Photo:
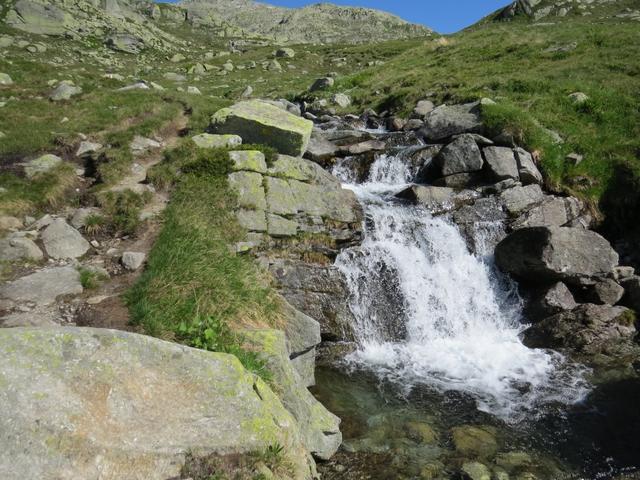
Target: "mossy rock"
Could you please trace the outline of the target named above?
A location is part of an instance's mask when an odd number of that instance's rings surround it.
[[[492,458],[497,452],[498,446],[493,429],[485,426],[480,426],[465,425],[452,428],[453,443],[457,452],[466,457],[473,458]]]
[[[211,129],[217,134],[235,134],[240,136],[245,143],[263,144],[274,148],[283,154],[297,156],[301,156],[306,150],[311,134],[313,126],[312,122],[289,113],[268,103],[256,100],[249,100],[218,111],[211,117]]]
[[[66,327],[0,329],[0,361],[5,368],[0,375],[0,407],[4,413],[0,421],[0,471],[5,479],[34,478],[97,478],[104,472],[117,472],[117,477],[155,479],[179,478],[187,457],[248,456],[277,444],[284,447],[283,454],[292,467],[295,479],[312,479],[314,467],[304,446],[295,420],[271,389],[261,380],[244,369],[236,357],[227,354],[206,352],[132,333],[100,329]]]

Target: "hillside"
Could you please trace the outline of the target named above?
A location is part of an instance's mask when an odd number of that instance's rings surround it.
[[[339,80],[330,92],[348,91],[358,107],[372,106],[381,111],[390,110],[407,115],[419,99],[451,103],[488,97],[498,102],[499,106],[486,112],[497,129],[508,128],[523,142],[540,151],[548,185],[555,190],[574,193],[590,201],[603,222],[603,228],[627,245],[627,252],[631,254],[638,231],[632,218],[640,203],[638,184],[640,177],[640,103],[636,93],[640,87],[640,33],[637,3],[618,0],[595,2],[517,2],[458,34],[425,42],[407,50],[380,67],[373,67]],[[504,12],[523,11],[524,5],[535,4],[531,16],[523,14],[504,22]],[[584,102],[572,102],[570,94],[584,92],[589,99]],[[548,13],[560,5],[568,11],[566,17]],[[561,143],[556,143],[545,129],[554,131],[562,138]],[[565,157],[574,153],[582,156],[579,164]],[[540,11],[546,12],[543,20]]]

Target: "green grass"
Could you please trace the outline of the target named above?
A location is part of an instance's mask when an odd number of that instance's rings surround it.
[[[108,279],[106,276],[98,271],[86,268],[79,268],[80,277],[80,281],[82,286],[85,290],[91,290],[95,289],[99,287],[101,283]]]
[[[152,194],[148,191],[143,194],[139,194],[130,190],[122,191],[108,191],[99,195],[98,200],[106,217],[104,223],[115,233],[130,234],[134,234],[140,223],[140,216],[142,209],[148,202]]]
[[[126,297],[134,322],[142,327],[148,334],[177,341],[199,348],[236,354],[248,369],[269,378],[263,363],[255,355],[240,348],[243,340],[235,331],[246,327],[272,325],[278,320],[279,304],[266,279],[258,270],[252,258],[236,255],[229,247],[242,238],[244,233],[237,224],[232,210],[235,205],[235,198],[228,189],[226,177],[230,167],[230,160],[225,150],[200,150],[186,139],[180,147],[166,153],[165,169],[174,168],[172,199],[164,215],[163,228],[149,256],[147,269]]]
[[[66,203],[73,203],[75,195],[73,188],[77,183],[77,178],[73,168],[67,164],[62,164],[49,172],[39,175],[32,179],[27,179],[9,172],[0,172],[0,184],[6,191],[0,195],[0,214],[22,215],[60,207]]]

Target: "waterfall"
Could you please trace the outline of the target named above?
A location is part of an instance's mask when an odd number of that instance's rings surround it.
[[[441,392],[455,390],[474,396],[479,409],[509,421],[517,421],[548,402],[574,403],[584,398],[587,391],[583,368],[569,362],[560,353],[526,348],[519,337],[523,330],[520,299],[513,283],[494,268],[491,249],[482,246],[494,244],[490,238],[501,225],[484,225],[474,232],[478,253],[471,253],[456,226],[443,218],[433,216],[425,209],[396,201],[393,196],[411,183],[413,173],[402,156],[382,155],[372,165],[368,181],[362,184],[345,183],[343,187],[353,189],[362,204],[366,215],[364,242],[360,246],[343,251],[335,263],[345,276],[350,292],[350,306],[356,320],[354,331],[360,348],[346,360],[357,366],[372,369],[381,376],[409,390],[416,385],[428,385]],[[333,172],[347,183],[351,178],[339,164]]]

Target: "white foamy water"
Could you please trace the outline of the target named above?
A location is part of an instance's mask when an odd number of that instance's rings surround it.
[[[399,158],[382,155],[372,166],[369,181],[361,185],[345,184],[358,195],[367,216],[365,238],[362,245],[342,252],[335,263],[347,279],[351,297],[350,306],[356,320],[355,331],[360,347],[348,360],[374,371],[406,388],[425,383],[441,391],[455,390],[468,393],[476,399],[478,408],[509,421],[516,421],[550,402],[574,403],[582,399],[587,391],[583,368],[570,363],[559,353],[526,348],[518,338],[524,328],[521,319],[521,303],[513,285],[493,268],[490,250],[480,247],[478,257],[470,253],[456,226],[420,208],[401,204],[392,200],[393,195],[410,184],[413,173]],[[482,225],[475,234],[476,243],[482,246],[485,235],[489,245],[496,225]],[[333,172],[348,181],[349,177],[338,168]],[[401,333],[399,338],[390,338],[390,332]]]

